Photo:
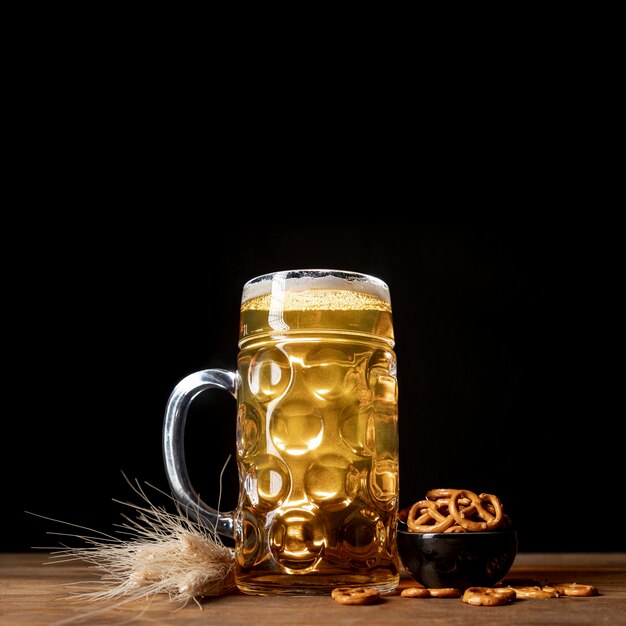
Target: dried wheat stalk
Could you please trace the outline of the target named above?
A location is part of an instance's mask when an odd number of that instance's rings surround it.
[[[141,598],[151,599],[164,593],[172,602],[185,604],[193,599],[199,606],[198,597],[225,594],[234,588],[234,551],[224,544],[216,531],[205,524],[191,520],[174,499],[176,513],[168,512],[164,507],[153,504],[136,480],[134,485],[128,482],[142,500],[143,504],[116,501],[132,508],[137,514],[134,519],[123,513],[124,523],[119,525],[121,537],[61,521],[61,523],[89,531],[88,535],[72,533],[48,533],[82,540],[86,544],[81,547],[62,546],[51,550],[50,563],[79,560],[89,563],[100,575],[99,590],[73,591],[72,598],[90,602],[113,601],[113,605],[108,604],[103,610],[111,609]],[[92,588],[94,581],[84,583]]]

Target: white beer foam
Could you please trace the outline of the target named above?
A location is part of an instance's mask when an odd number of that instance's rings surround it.
[[[258,304],[252,308],[265,308],[265,303],[273,299],[281,299],[290,308],[296,309],[302,307],[306,309],[318,308],[339,310],[372,308],[372,304],[378,301],[376,308],[390,309],[389,289],[386,284],[378,278],[353,272],[334,270],[291,270],[261,276],[250,281],[243,287],[242,304],[253,299],[259,299]],[[380,300],[387,305],[382,308]]]

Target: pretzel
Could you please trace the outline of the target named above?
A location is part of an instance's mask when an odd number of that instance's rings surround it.
[[[598,590],[595,586],[587,584],[580,584],[575,582],[573,583],[558,583],[554,585],[560,594],[564,596],[575,596],[579,597],[586,596],[593,596],[598,595]]]
[[[458,589],[452,588],[429,588],[411,587],[403,590],[400,595],[403,597],[418,598],[459,598],[461,595]]]
[[[560,594],[557,588],[552,586],[546,585],[543,586],[535,585],[533,586],[520,586],[510,587],[515,593],[517,598],[547,599],[548,598],[558,598]]]
[[[420,511],[421,514],[426,513],[432,506],[429,501],[434,501],[436,505],[435,509],[446,516],[449,516],[448,507],[448,499],[442,494],[448,494],[455,490],[445,489],[435,489],[427,492],[427,501],[420,501],[421,506]],[[406,523],[411,506],[401,509],[398,513],[398,519],[403,522]],[[471,504],[470,499],[464,498],[459,500],[459,504],[463,506],[467,506]],[[424,518],[427,523],[428,518]],[[414,517],[416,514],[414,511]]]
[[[445,531],[443,532],[448,533],[463,533],[467,531],[461,526],[459,525],[454,525],[449,528]]]
[[[345,605],[367,605],[378,601],[381,593],[377,590],[372,588],[360,587],[356,587],[352,588],[348,587],[339,587],[341,588],[336,588],[331,592],[331,596],[337,603]]]
[[[462,601],[473,606],[501,606],[509,603],[517,596],[512,589],[504,588],[474,587],[470,587],[465,590]]]
[[[458,524],[469,531],[482,531],[491,530],[497,527],[500,523],[502,519],[502,509],[500,501],[493,495],[481,493],[479,497],[471,491],[463,490],[459,490],[451,495],[448,506],[451,515]],[[458,502],[460,497],[465,497],[470,499],[475,509],[477,514],[483,521],[480,522],[471,520],[466,517],[469,507],[462,509]],[[483,505],[484,500],[488,501],[494,507],[494,513],[489,512]]]
[[[454,524],[454,519],[449,515],[445,516],[438,511],[437,503],[429,500],[422,500],[417,502],[410,508],[407,518],[407,525],[412,532],[429,533],[443,532]],[[416,520],[416,515],[419,511],[421,514]],[[428,524],[429,520],[433,520],[434,524]]]
[[[427,499],[432,500],[436,500],[442,498],[446,499],[450,497],[454,491],[458,491],[455,489],[444,489],[441,488],[437,489],[433,489],[429,490],[426,494]]]
[[[402,590],[400,595],[403,597],[416,598],[430,598],[431,595],[428,589],[419,587],[410,587]]]
[[[457,598],[461,597],[459,590],[455,588],[429,588],[428,590],[431,596],[437,598]]]
[[[502,505],[500,501],[495,495],[483,493],[478,495],[469,490],[447,489],[431,489],[426,493],[427,499],[418,501],[409,508],[402,511],[402,518],[406,523],[410,531],[419,533],[458,532],[468,531],[473,532],[493,530],[499,527],[503,522],[510,525],[510,519],[503,514]]]

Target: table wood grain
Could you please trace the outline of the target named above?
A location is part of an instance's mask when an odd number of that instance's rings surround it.
[[[558,582],[576,582],[596,585],[601,593],[598,597],[543,600],[519,600],[504,607],[472,607],[457,599],[404,599],[397,593],[383,597],[379,604],[368,606],[340,606],[328,596],[296,597],[261,597],[244,595],[237,591],[224,596],[204,600],[199,608],[194,602],[182,608],[162,600],[138,600],[117,609],[106,603],[86,605],[68,600],[74,583],[95,579],[92,570],[82,563],[50,563],[47,553],[0,553],[0,626],[51,626],[62,622],[98,626],[132,623],[138,626],[201,626],[213,625],[228,626],[354,626],[459,625],[467,626],[491,624],[514,625],[573,625],[626,624],[626,553],[536,553],[519,554],[508,578],[533,578]],[[400,587],[410,586],[413,582],[404,575]]]

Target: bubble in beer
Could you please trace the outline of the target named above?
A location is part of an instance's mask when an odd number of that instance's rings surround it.
[[[371,294],[341,289],[313,288],[315,289],[294,290],[281,292],[278,299],[274,293],[267,293],[253,297],[241,303],[241,311],[256,310],[274,310],[278,308],[287,311],[293,310],[304,311],[310,310],[315,311],[323,310],[350,311],[374,310],[390,312],[392,308],[388,302]]]

